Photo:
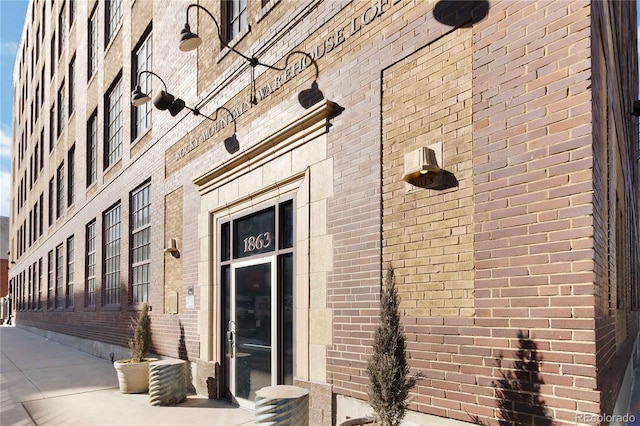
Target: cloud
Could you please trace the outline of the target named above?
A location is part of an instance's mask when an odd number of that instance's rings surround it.
[[[4,125],[0,125],[0,216],[9,216],[10,210],[10,189],[11,176],[10,167],[11,161],[10,157],[11,151],[11,129]]]
[[[19,44],[20,43],[14,42],[3,42],[1,43],[0,44],[0,54],[5,55],[9,55],[13,57],[14,57],[17,51]]]
[[[11,130],[8,126],[1,124],[0,127],[0,163],[5,161],[10,162],[11,152],[12,134]],[[2,167],[0,164],[0,168]]]
[[[0,216],[10,216],[10,172],[2,170],[0,173]]]

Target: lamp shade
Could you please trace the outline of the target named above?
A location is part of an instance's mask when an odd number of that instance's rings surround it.
[[[181,31],[179,47],[180,50],[185,52],[193,50],[200,46],[202,42],[199,36],[191,31],[189,25],[185,24],[184,28]]]
[[[132,92],[131,97],[131,101],[132,105],[137,107],[142,105],[150,101],[151,99],[148,95],[142,92],[140,87],[138,84]]]
[[[167,92],[162,90],[155,96],[153,102],[157,109],[161,110],[165,110],[169,109],[172,105],[174,101],[174,96]]]

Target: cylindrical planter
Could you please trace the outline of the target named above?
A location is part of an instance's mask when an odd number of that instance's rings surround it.
[[[276,386],[264,387],[256,392],[255,403],[255,424],[263,426],[309,426],[309,391],[298,387],[285,385]]]
[[[120,392],[125,393],[142,393],[147,392],[149,385],[149,365],[151,361],[155,361],[155,359],[147,359],[140,363],[131,362],[127,360],[123,361],[114,361],[114,367],[117,372]]]
[[[185,376],[186,362],[183,360],[163,360],[150,363],[149,370],[149,395],[151,405],[158,405],[163,406],[177,404],[183,402],[186,398],[186,381]]]
[[[373,420],[372,420],[368,418],[352,418],[354,419],[350,419],[346,420],[339,424],[339,426],[354,426],[367,425],[373,423]]]

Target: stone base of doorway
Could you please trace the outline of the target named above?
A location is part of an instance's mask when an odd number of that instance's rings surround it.
[[[336,395],[336,424],[340,425],[343,421],[351,419],[368,418],[373,415],[373,411],[369,405],[365,402],[354,398],[341,395]],[[408,411],[402,423],[403,426],[470,426],[472,423],[420,413]]]
[[[305,381],[294,379],[293,385],[308,390],[309,392],[309,424],[316,426],[332,426],[332,386],[328,384],[315,382]]]

